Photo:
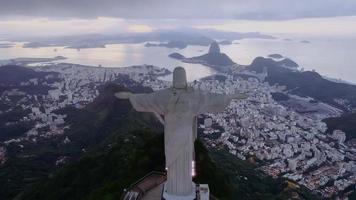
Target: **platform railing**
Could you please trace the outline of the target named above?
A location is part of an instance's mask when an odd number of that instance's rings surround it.
[[[124,191],[120,199],[123,200],[140,200],[145,194],[147,192],[157,186],[163,183],[165,181],[160,182],[156,182],[155,184],[148,188],[140,188],[138,185],[143,181],[149,177],[153,175],[157,175],[166,176],[166,173],[164,172],[156,171],[152,171],[150,172],[135,182],[128,187],[129,188],[124,189]],[[133,198],[133,196],[129,194],[132,194],[134,190],[135,189],[139,191],[137,196]]]

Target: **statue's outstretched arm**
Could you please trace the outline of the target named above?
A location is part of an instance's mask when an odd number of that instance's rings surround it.
[[[143,112],[155,112],[159,114],[163,114],[164,112],[164,106],[162,106],[159,97],[156,93],[150,93],[134,94],[130,92],[119,92],[114,95],[119,99],[125,100],[129,100],[131,104],[136,111]],[[158,120],[162,121],[161,119]]]
[[[129,99],[132,94],[131,92],[117,92],[119,93],[115,93],[115,97],[117,97],[119,99]],[[155,116],[158,120],[160,123],[164,125],[164,120],[157,112],[153,112]]]

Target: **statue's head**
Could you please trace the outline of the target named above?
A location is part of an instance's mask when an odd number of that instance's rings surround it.
[[[187,87],[187,81],[185,69],[182,67],[176,67],[173,72],[173,88],[178,89],[186,89]]]

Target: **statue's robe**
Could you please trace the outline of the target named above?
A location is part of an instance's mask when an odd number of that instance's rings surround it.
[[[134,108],[138,111],[145,112],[153,112],[164,116],[165,150],[167,173],[167,179],[166,188],[168,194],[181,196],[186,195],[190,195],[192,192],[192,166],[195,135],[195,131],[194,123],[196,123],[196,116],[199,114],[209,112],[221,112],[230,103],[231,99],[228,95],[208,93],[190,88],[186,89],[178,89],[170,88],[147,94],[134,94],[130,95],[129,99]]]

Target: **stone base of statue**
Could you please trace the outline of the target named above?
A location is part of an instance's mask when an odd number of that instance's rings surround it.
[[[197,199],[196,190],[196,186],[194,182],[192,182],[192,193],[188,195],[182,196],[173,195],[168,193],[167,194],[166,184],[164,184],[162,198],[164,200],[193,200]]]
[[[121,200],[131,200],[135,199],[148,200],[164,200],[162,199],[169,200],[209,200],[211,195],[209,190],[209,186],[206,184],[196,184],[192,182],[192,195],[182,196],[169,195],[166,191],[165,186],[166,180],[166,176],[165,172],[159,172],[153,171],[143,177],[130,186],[130,187],[125,189]]]

